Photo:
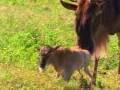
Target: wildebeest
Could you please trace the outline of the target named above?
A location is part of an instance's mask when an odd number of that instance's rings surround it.
[[[90,55],[95,55],[95,62],[93,76],[93,82],[95,82],[97,72],[97,68],[99,59],[98,58],[100,54],[100,52],[104,49],[106,49],[106,45],[108,40],[108,36],[113,34],[117,34],[118,38],[118,45],[120,49],[120,0],[70,0],[72,1],[76,1],[76,3],[69,3],[62,0],[60,0],[61,4],[66,8],[72,10],[74,10],[76,15],[75,20],[75,29],[77,37],[77,44],[78,44],[80,48],[90,50],[88,51],[92,54]],[[120,75],[120,58],[119,60],[118,72]]]
[[[39,70],[42,71],[45,67],[47,64],[51,64],[54,68],[58,74],[58,76],[62,76],[65,81],[69,81],[70,78],[74,71],[76,70],[80,71],[82,68],[85,72],[89,77],[90,80],[92,77],[91,73],[89,71],[88,66],[90,62],[89,62],[91,58],[90,54],[88,50],[84,50],[80,49],[77,47],[66,48],[57,46],[57,47],[46,46],[42,46],[39,50],[38,48],[39,56]]]

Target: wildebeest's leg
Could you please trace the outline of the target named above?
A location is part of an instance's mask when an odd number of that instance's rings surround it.
[[[92,76],[87,66],[86,68],[85,66],[84,70],[87,75],[91,78],[92,78]]]
[[[97,69],[99,60],[99,58],[95,58],[94,68],[92,80],[92,84],[95,84],[96,80],[97,73]]]
[[[118,70],[118,74],[120,74],[120,33],[117,33],[118,41],[119,53],[119,63]]]

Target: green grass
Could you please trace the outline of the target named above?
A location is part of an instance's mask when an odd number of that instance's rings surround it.
[[[61,14],[60,12],[62,8],[60,8],[59,2],[53,1],[46,1],[48,0],[42,1],[42,4],[39,0],[35,3],[27,1],[22,0],[25,5],[24,5],[17,1],[19,0],[11,1],[13,0],[9,1],[8,0],[4,1],[0,1],[1,6],[0,7],[1,14],[0,15],[0,31],[1,29],[0,36],[0,41],[1,41],[0,45],[0,49],[1,53],[0,54],[1,58],[0,61],[14,64],[20,64],[20,66],[27,66],[25,65],[28,64],[27,67],[33,68],[34,66],[35,68],[35,62],[37,55],[36,51],[37,47],[43,45],[47,44],[52,45],[57,45],[70,46],[73,44],[74,36],[73,30],[71,30],[72,24],[70,23],[71,21],[68,23],[67,24],[66,18],[62,17],[64,16],[64,10]],[[52,3],[56,5],[53,7]],[[63,21],[66,21],[66,24],[65,22]],[[16,4],[11,4],[14,3]],[[25,4],[28,3],[27,5]]]
[[[74,13],[71,11],[64,9],[60,4],[59,0],[0,0],[0,90],[77,90],[79,87],[79,80],[72,79],[69,83],[64,82],[61,78],[57,78],[56,79],[54,70],[51,68],[47,68],[45,72],[41,74],[38,73],[37,68],[37,49],[39,46],[46,45],[61,45],[67,47],[73,46],[76,42],[75,38],[76,38],[74,30]],[[99,83],[105,84],[104,88],[111,88],[115,89],[118,85],[115,83],[107,83],[109,82],[104,83],[106,81],[104,80],[109,80],[108,76],[112,78],[110,82],[116,82],[116,79],[113,79],[113,78],[115,71],[118,61],[118,56],[117,49],[118,51],[117,42],[116,44],[117,39],[115,35],[110,38],[111,39],[109,45],[108,44],[109,57],[105,59],[100,59],[98,80],[97,82],[99,87]],[[105,71],[110,72],[111,72],[110,76],[109,73],[105,76],[100,74],[100,73]],[[75,73],[74,77],[79,77],[79,75]]]

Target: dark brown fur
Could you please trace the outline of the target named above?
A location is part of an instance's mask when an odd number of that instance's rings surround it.
[[[96,58],[94,72],[93,77],[96,77],[97,70],[98,58],[100,56],[100,52],[104,49],[106,49],[106,45],[108,40],[108,36],[113,34],[117,34],[119,43],[118,44],[120,48],[120,0],[77,0],[77,7],[75,4],[68,8],[69,4],[68,3],[63,1],[64,0],[60,0],[62,5],[66,8],[68,9],[75,10],[76,14],[75,23],[75,28],[77,36],[78,43],[77,43],[82,49],[86,49],[90,51],[90,53],[95,55]],[[119,63],[118,73],[120,74],[120,65]],[[120,61],[119,62],[120,64]]]

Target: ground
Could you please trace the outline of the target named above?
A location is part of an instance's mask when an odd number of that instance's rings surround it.
[[[17,67],[12,65],[4,64],[0,64],[0,89],[3,90],[79,90],[80,81],[79,80],[80,76],[79,73],[75,72],[71,79],[68,83],[62,80],[62,78],[58,78],[56,77],[56,73],[52,67],[50,65],[48,69],[42,73],[38,73],[40,72],[36,69],[37,70],[30,70],[22,68]],[[118,81],[118,76],[116,70],[116,69],[114,70],[108,70],[101,72],[103,71],[99,71],[99,75],[97,83],[97,88],[95,85],[95,90],[103,89],[104,90],[117,90],[119,84]]]

